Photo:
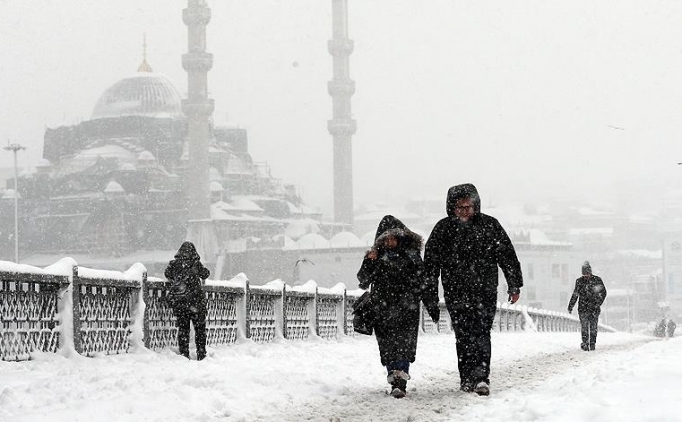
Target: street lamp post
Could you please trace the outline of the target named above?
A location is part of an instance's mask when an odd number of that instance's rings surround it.
[[[25,150],[26,148],[17,143],[10,144],[8,140],[8,145],[2,149],[14,152],[14,202],[15,214],[14,218],[15,232],[15,261],[18,265],[19,261],[19,251],[18,247],[19,243],[18,222],[18,175],[17,156],[17,152],[21,150]]]

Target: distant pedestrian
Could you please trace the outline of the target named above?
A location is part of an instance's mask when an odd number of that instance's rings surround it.
[[[657,324],[653,332],[654,336],[659,337],[667,338],[671,338],[674,336],[674,332],[676,328],[676,323],[669,318],[665,317]]]
[[[456,337],[460,387],[462,391],[488,395],[490,381],[491,339],[490,335],[496,311],[498,279],[498,266],[502,269],[508,286],[509,303],[518,301],[523,283],[521,267],[511,240],[497,219],[481,212],[481,201],[477,190],[473,184],[462,184],[450,188],[447,195],[446,210],[448,216],[437,222],[426,244],[425,252],[426,284],[437,285],[440,276],[445,296],[445,301]]]
[[[381,221],[376,232],[374,245],[367,251],[358,274],[359,287],[363,289],[371,288],[370,299],[376,315],[374,330],[379,348],[381,363],[388,369],[387,381],[392,387],[391,395],[396,398],[405,397],[407,382],[410,378],[409,373],[410,364],[415,361],[419,326],[419,302],[422,301],[435,323],[439,321],[438,294],[437,289],[427,289],[423,282],[423,262],[421,257],[422,237],[411,231],[397,218],[387,214]]]
[[[598,328],[598,320],[600,313],[600,308],[607,295],[607,291],[601,278],[592,274],[592,269],[589,262],[585,261],[582,266],[582,276],[577,279],[575,283],[575,287],[568,306],[568,312],[571,314],[577,300],[578,302],[578,313],[581,324],[581,337],[582,335],[581,349],[585,351],[595,350]]]
[[[189,359],[189,342],[190,322],[194,325],[197,360],[203,360],[206,356],[206,321],[207,311],[205,295],[203,289],[204,283],[211,273],[200,261],[200,257],[193,243],[186,240],[175,255],[175,259],[170,261],[165,271],[165,276],[168,280],[169,286],[169,299],[175,316],[177,320],[179,353]]]

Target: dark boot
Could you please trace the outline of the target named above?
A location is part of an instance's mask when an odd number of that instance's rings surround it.
[[[589,348],[587,344],[583,343],[581,343],[581,349],[584,351],[589,351]]]
[[[406,393],[406,389],[407,381],[410,377],[406,372],[399,370],[395,370],[387,376],[387,380],[391,385],[392,388],[391,393],[392,396],[397,399],[405,397]]]
[[[473,390],[475,393],[481,396],[488,396],[490,393],[489,384],[484,381],[480,381],[482,382],[477,383]]]

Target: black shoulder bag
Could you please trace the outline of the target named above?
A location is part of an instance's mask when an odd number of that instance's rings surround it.
[[[353,327],[355,332],[366,335],[372,335],[376,318],[376,312],[373,306],[371,292],[365,291],[353,305]]]

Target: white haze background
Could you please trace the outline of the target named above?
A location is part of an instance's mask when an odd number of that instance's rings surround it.
[[[477,183],[486,205],[509,201],[534,202],[553,198],[609,201],[614,193],[642,198],[636,202],[645,209],[658,208],[657,196],[664,189],[679,185],[682,156],[682,25],[682,2],[621,0],[556,2],[538,0],[473,2],[465,1],[350,0],[349,5],[350,37],[356,44],[350,59],[352,79],[357,83],[351,106],[359,127],[354,139],[354,183],[357,203],[386,200],[396,203],[413,195],[443,197],[448,186],[467,181]],[[333,108],[325,85],[332,76],[332,60],[325,47],[331,36],[331,0],[256,1],[221,0],[208,2],[214,14],[208,28],[208,51],[214,54],[214,68],[209,74],[210,96],[216,100],[215,123],[229,122],[249,129],[250,149],[255,160],[269,162],[274,176],[299,186],[308,204],[332,213],[332,142],[325,126]],[[44,129],[88,119],[98,96],[114,82],[133,73],[141,61],[143,32],[147,34],[148,60],[155,71],[168,75],[184,96],[187,76],[180,63],[188,34],[180,14],[187,1],[173,0],[94,2],[83,0],[0,1],[0,137],[30,147],[20,154],[20,165],[33,164],[41,157]],[[2,152],[0,167],[11,167],[11,154]]]

